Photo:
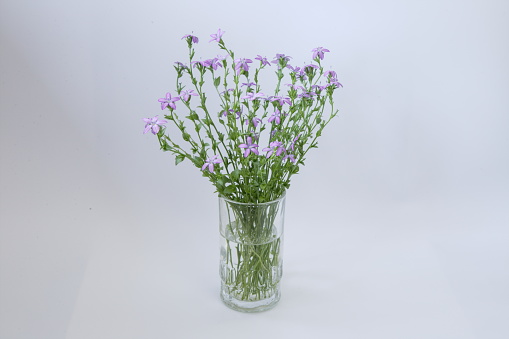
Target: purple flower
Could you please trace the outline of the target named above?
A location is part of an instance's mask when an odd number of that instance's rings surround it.
[[[302,80],[306,80],[307,79],[306,74],[303,69],[302,69],[299,67],[294,67],[290,65],[285,66],[290,69],[294,73],[296,77],[302,79]]]
[[[271,142],[268,148],[265,148],[261,151],[267,152],[267,153],[266,157],[268,158],[275,152],[276,152],[276,156],[280,156],[285,150],[283,146],[282,148],[282,142],[276,141],[272,142]]]
[[[297,90],[299,89],[304,91],[305,90],[304,87],[300,86],[301,85],[288,84],[286,85],[292,88],[292,89]]]
[[[285,104],[286,103],[290,105],[291,106],[292,104],[291,99],[288,97],[277,96],[273,96],[269,98],[271,102],[278,101],[278,102],[281,106]]]
[[[255,128],[259,125],[258,124],[262,123],[262,120],[259,118],[256,117],[252,119],[252,122]],[[245,125],[248,125],[249,124],[249,120],[246,120]]]
[[[198,96],[198,93],[195,93],[194,90],[185,90],[181,92],[180,97],[183,101],[189,101],[191,96]]]
[[[302,93],[298,95],[298,97],[303,98],[311,98],[316,95],[318,95],[314,92],[310,91],[309,92],[307,91],[303,91]]]
[[[257,149],[259,146],[256,144],[252,143],[252,139],[251,137],[247,137],[247,142],[244,144],[240,144],[239,147],[245,149],[244,156],[245,157],[246,157],[252,152],[257,155],[259,154],[259,153]]]
[[[336,88],[343,87],[343,85],[337,81],[336,81],[329,83],[324,86],[323,85],[324,89],[328,87],[334,87]]]
[[[335,71],[329,70],[331,71],[326,71],[324,74],[328,79],[330,83],[329,83],[322,88],[324,89],[331,86],[335,86],[336,88],[343,87],[341,83],[339,83],[337,78],[337,74]]]
[[[281,117],[281,113],[277,108],[273,114],[269,117],[268,122],[273,122],[274,120],[276,124],[280,124],[281,122],[280,115]]]
[[[187,65],[186,65],[181,62],[177,62],[179,61],[175,62],[176,65],[177,63],[177,66],[181,68],[186,69],[188,68]]]
[[[278,69],[285,68],[291,58],[290,56],[287,56],[283,54],[276,54],[276,56],[272,62],[273,63],[278,65]]]
[[[298,72],[296,71],[300,70],[300,67],[294,67],[290,65],[288,65],[285,67],[289,69],[293,72]]]
[[[313,90],[319,92],[324,89],[324,87],[319,85],[312,85],[311,88]]]
[[[231,88],[229,89],[228,89],[224,91],[223,91],[219,94],[223,95],[227,94],[229,92],[233,92],[234,90],[235,89]]]
[[[219,43],[221,40],[222,36],[225,32],[220,30],[219,28],[217,34],[213,34],[209,36],[213,38],[208,42],[210,42],[215,41]]]
[[[283,157],[282,161],[289,160],[293,163],[295,163],[295,160],[296,162],[294,155],[292,154],[288,154],[288,153]]]
[[[324,53],[326,52],[330,52],[329,50],[322,47],[318,47],[312,50],[313,54],[313,59],[316,59],[317,57],[321,60],[325,59],[324,58]]]
[[[248,63],[252,63],[252,59],[240,58],[234,61],[235,63],[235,70],[237,70],[237,75],[239,75],[241,71],[241,69],[247,72],[249,70],[249,66]]]
[[[222,65],[219,61],[219,59],[215,58],[213,59],[211,59],[205,60],[204,64],[206,67],[210,67],[214,70],[217,70],[218,67],[222,67]]]
[[[193,68],[196,68],[197,65],[199,65],[203,67],[207,67],[207,65],[206,61],[201,61],[202,60],[198,61],[192,61],[191,64]]]
[[[157,114],[155,117],[151,118],[145,118],[142,120],[146,123],[144,131],[144,134],[150,131],[155,135],[159,132],[160,128],[162,125],[167,123],[167,121],[163,120],[159,120]]]
[[[172,98],[171,93],[167,92],[165,98],[161,98],[157,101],[161,103],[161,109],[163,110],[167,107],[169,107],[173,109],[176,109],[175,101],[179,101],[181,99],[178,97],[173,97]]]
[[[246,94],[246,95],[240,98],[243,99],[249,99],[251,101],[259,99],[265,99],[265,94],[264,94],[260,92],[256,93],[251,92],[247,93]]]
[[[292,58],[289,56],[284,55],[286,54],[276,54],[276,55],[273,61],[271,62],[277,64],[281,60],[286,62],[286,63]]]
[[[241,107],[241,111],[236,112],[232,109],[229,109],[227,112],[226,110],[222,112],[221,113],[222,116],[225,117],[229,114],[232,113],[232,114],[236,114],[236,119],[239,119],[241,117],[242,113],[242,109]]]
[[[182,39],[189,38],[191,39],[192,43],[196,43],[195,44],[199,42],[199,41],[198,37],[191,35],[188,34],[188,35],[183,36]]]
[[[249,133],[251,133],[252,137],[256,140],[254,141],[257,142],[259,141],[260,133],[256,133],[254,130],[250,130]]]
[[[301,134],[300,134],[296,137],[295,137],[289,147],[289,149],[293,151],[294,149],[295,144],[296,142],[299,138]]]
[[[269,61],[268,61],[266,57],[262,57],[261,55],[257,55],[257,57],[255,59],[260,61],[262,67],[263,66],[267,65],[269,66],[271,65]]]
[[[246,86],[249,88],[249,87],[256,86],[256,83],[250,82],[248,83],[242,83],[241,87]]]
[[[213,173],[214,171],[214,164],[222,163],[222,160],[218,158],[218,155],[215,155],[207,159],[201,169],[203,171],[208,167],[209,172]]]
[[[337,73],[334,71],[331,70],[324,72],[324,76],[331,78],[329,79],[337,80]]]
[[[310,65],[305,65],[303,68],[304,72],[308,74],[315,71],[314,70],[314,69],[318,69],[319,68],[318,66],[313,64],[308,64]]]

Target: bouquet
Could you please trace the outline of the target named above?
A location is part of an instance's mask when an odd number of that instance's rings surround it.
[[[176,62],[174,66],[177,74],[176,94],[168,92],[164,98],[160,98],[161,109],[166,111],[163,121],[157,116],[145,119],[145,133],[150,131],[158,137],[161,149],[175,154],[175,164],[189,159],[211,181],[219,195],[239,202],[260,203],[270,201],[282,195],[290,186],[290,178],[299,171],[299,165],[304,165],[305,157],[310,149],[317,147],[317,140],[325,127],[338,112],[334,107],[333,94],[336,89],[343,86],[338,82],[336,72],[331,70],[325,71],[321,64],[328,49],[318,47],[312,50],[314,63],[296,67],[290,64],[291,57],[278,53],[271,62],[260,54],[253,59],[236,57],[233,51],[227,48],[222,38],[224,32],[220,30],[211,38],[225,54],[202,61],[195,60],[194,44],[200,42],[197,36],[187,35],[182,38],[187,41],[189,52],[189,63]],[[274,70],[276,86],[273,95],[265,94],[258,80],[260,72]],[[220,107],[207,107],[207,94],[204,87],[206,80],[213,84],[213,92],[208,95],[217,95],[221,103]],[[166,125],[168,121],[172,122],[188,148],[175,143],[173,133],[168,133]]]
[[[223,290],[223,300],[229,297],[246,302],[263,300],[273,295],[280,278],[282,221],[280,215],[285,207],[279,202],[289,187],[291,176],[297,174],[309,150],[317,147],[317,141],[326,125],[339,113],[334,107],[333,92],[342,86],[338,81],[336,72],[324,69],[322,62],[328,50],[319,46],[311,51],[313,62],[299,66],[292,63],[289,56],[278,54],[270,61],[264,56],[258,55],[252,59],[238,56],[227,47],[222,37],[224,32],[219,29],[209,42],[216,42],[221,52],[215,57],[204,60],[195,59],[195,45],[199,43],[199,38],[193,35],[185,35],[189,53],[188,63],[175,62],[176,92],[169,92],[158,101],[165,112],[162,119],[157,116],[145,119],[145,133],[150,132],[157,136],[161,150],[173,153],[176,165],[185,160],[191,161],[211,182],[222,200],[221,233],[225,240],[221,253]],[[268,94],[260,79],[266,72],[274,73],[273,92]],[[211,107],[207,101],[213,94],[220,104]],[[173,126],[171,132],[168,122]]]

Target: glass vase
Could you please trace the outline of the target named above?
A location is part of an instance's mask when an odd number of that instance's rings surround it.
[[[220,242],[220,258],[221,298],[228,307],[241,312],[259,312],[273,308],[278,302],[280,298],[280,282],[282,275],[283,229],[284,223],[285,193],[279,199],[264,203],[240,203],[219,196]]]

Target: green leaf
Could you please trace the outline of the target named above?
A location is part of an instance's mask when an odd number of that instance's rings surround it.
[[[195,111],[192,111],[189,116],[186,116],[187,119],[194,121],[194,120],[198,120],[199,118],[199,117]]]
[[[236,188],[236,186],[234,185],[230,185],[226,187],[223,192],[226,194],[231,194],[235,192]]]
[[[240,177],[241,171],[239,169],[235,169],[231,174],[231,178],[233,181],[237,181]]]
[[[177,165],[183,161],[185,160],[185,156],[183,155],[177,155],[175,159],[175,165]]]
[[[220,83],[221,77],[218,77],[214,79],[214,86],[217,87],[218,87]]]
[[[199,132],[200,130],[203,126],[201,123],[197,123],[195,127],[196,132]]]
[[[232,140],[236,140],[238,138],[239,134],[233,131],[232,130],[229,134],[229,139]]]
[[[191,160],[195,166],[200,167],[203,165],[203,161],[200,157],[196,156],[191,159]]]
[[[202,119],[203,124],[204,124],[208,126],[209,126],[213,124],[213,121],[207,117],[206,117]]]

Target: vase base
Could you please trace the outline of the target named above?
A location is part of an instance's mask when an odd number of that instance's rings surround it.
[[[268,298],[260,300],[254,301],[245,301],[236,299],[226,292],[228,292],[228,289],[224,285],[221,289],[220,295],[223,302],[226,306],[236,311],[248,313],[253,313],[266,311],[271,309],[276,306],[280,299],[280,290],[278,285],[274,294]]]

